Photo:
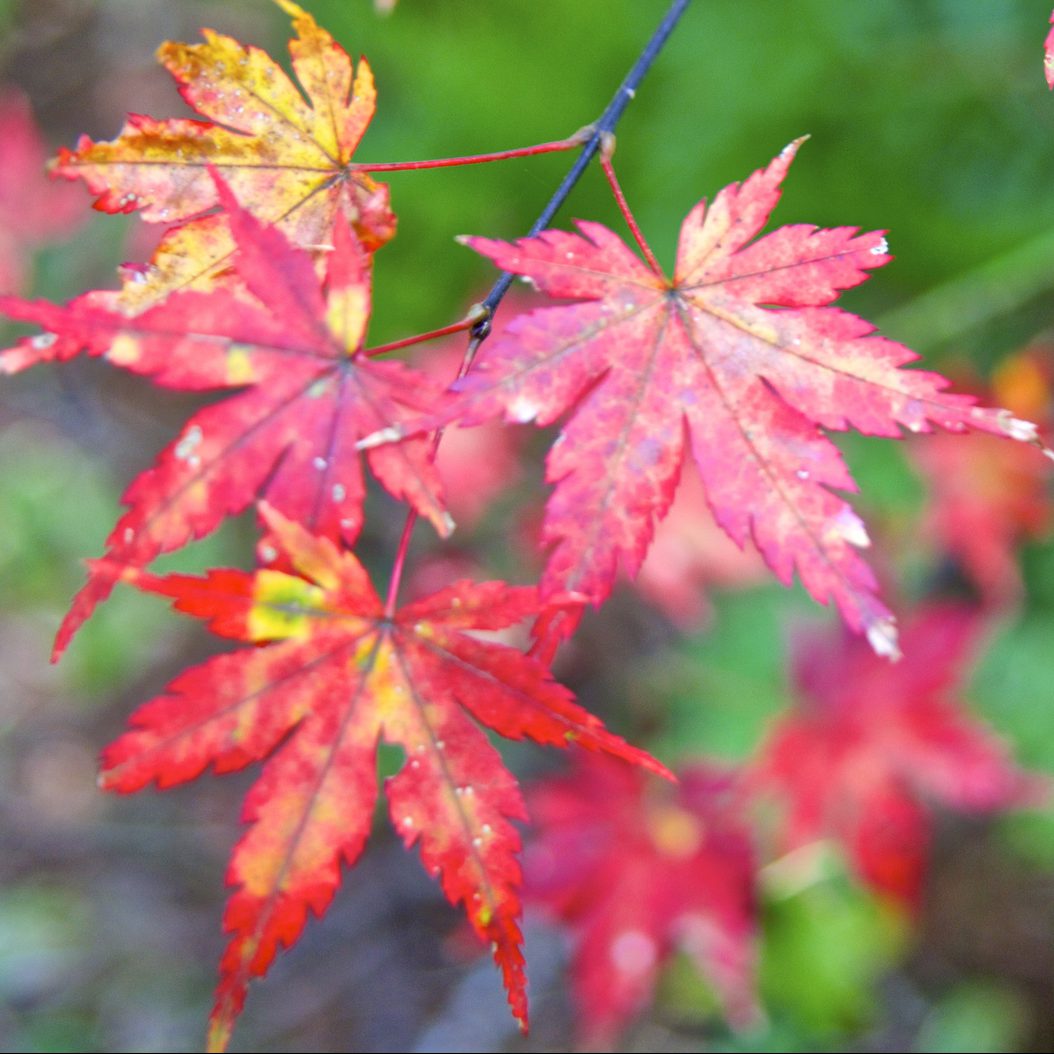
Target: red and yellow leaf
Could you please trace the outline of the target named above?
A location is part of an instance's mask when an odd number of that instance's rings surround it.
[[[900,369],[916,357],[906,347],[874,334],[870,323],[829,305],[842,290],[856,285],[889,259],[883,234],[799,225],[784,227],[754,241],[778,200],[782,180],[800,144],[792,143],[766,168],[693,208],[683,224],[674,278],[650,270],[615,234],[597,223],[580,223],[578,233],[551,231],[513,243],[471,237],[466,242],[504,269],[526,276],[545,294],[578,302],[534,311],[511,322],[500,339],[484,345],[473,370],[459,383],[455,410],[463,424],[475,424],[496,416],[546,425],[573,410],[548,458],[547,476],[556,485],[547,508],[543,539],[553,547],[542,584],[545,592],[574,589],[599,603],[608,595],[620,564],[631,576],[639,569],[657,522],[669,508],[687,449],[692,453],[718,523],[741,546],[751,537],[777,577],[788,584],[795,573],[818,602],[834,601],[851,627],[866,633],[877,652],[897,654],[894,618],[876,594],[875,576],[856,550],[869,544],[864,526],[846,502],[831,491],[856,489],[840,455],[822,430],[855,430],[889,438],[910,431],[975,429],[1035,442],[1035,427],[1004,412],[977,408],[969,396],[948,394],[945,380],[934,373]]]
[[[263,494],[282,512],[319,532],[353,542],[361,529],[364,483],[356,440],[382,426],[432,408],[439,393],[424,376],[398,362],[374,361],[360,352],[370,309],[370,261],[345,224],[339,220],[330,235],[334,250],[326,255],[326,278],[320,282],[310,254],[292,248],[278,229],[262,225],[238,205],[221,184],[221,195],[238,248],[237,274],[244,286],[231,282],[208,293],[184,291],[135,316],[122,312],[109,294],[89,294],[64,307],[0,296],[0,313],[42,325],[49,331],[0,354],[0,370],[14,372],[40,361],[61,360],[83,352],[99,356],[168,387],[180,389],[234,388],[235,394],[196,413],[153,465],[132,484],[123,498],[128,507],[106,543],[108,561],[140,566],[209,532]],[[375,475],[394,496],[411,504],[444,534],[451,529],[428,442],[422,439],[373,451],[366,456]],[[93,572],[58,633],[57,653],[112,587],[111,578]]]
[[[515,1016],[525,1025],[527,1010],[519,918],[520,840],[512,821],[526,819],[519,789],[480,726],[508,737],[564,747],[573,742],[666,773],[657,762],[606,731],[537,661],[512,648],[479,639],[473,631],[505,628],[537,614],[541,605],[535,589],[464,581],[388,616],[357,559],[264,505],[260,511],[291,572],[220,570],[201,578],[179,575],[161,577],[103,562],[97,572],[129,581],[143,589],[172,597],[177,609],[209,620],[213,631],[259,646],[214,658],[176,678],[162,696],[144,705],[132,718],[130,729],[104,752],[102,782],[106,788],[128,793],[153,782],[165,787],[194,778],[210,765],[222,773],[262,760],[264,771],[245,802],[244,819],[250,826],[232,855],[227,881],[235,887],[223,922],[232,939],[223,958],[209,1048],[223,1049],[252,979],[265,973],[278,950],[297,940],[309,912],[322,914],[339,884],[341,865],[355,863],[369,831],[375,797],[376,748],[379,738],[403,748],[406,763],[386,785],[391,820],[407,846],[419,845],[423,866],[439,880],[450,902],[463,905],[478,935],[492,945]]]
[[[132,114],[117,140],[96,143],[84,136],[75,151],[61,151],[54,170],[70,179],[82,179],[97,197],[95,208],[110,212],[137,212],[149,222],[183,223],[163,239],[149,271],[127,284],[121,298],[124,306],[140,309],[175,289],[204,288],[229,265],[237,246],[225,215],[203,215],[219,203],[209,167],[217,169],[238,198],[263,222],[275,224],[294,244],[308,249],[328,245],[338,215],[352,224],[365,247],[371,251],[394,236],[395,220],[389,208],[388,190],[354,167],[350,161],[373,115],[376,97],[371,69],[363,58],[358,66],[312,16],[291,0],[274,0],[293,20],[297,36],[289,45],[299,88],[266,52],[206,29],[202,44],[165,43],[157,56],[174,78],[185,101],[206,120],[159,120]]]

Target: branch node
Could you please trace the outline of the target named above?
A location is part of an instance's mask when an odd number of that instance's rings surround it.
[[[597,122],[593,122],[580,128],[568,138],[568,142],[572,142],[580,145],[584,145],[590,141],[597,133]]]

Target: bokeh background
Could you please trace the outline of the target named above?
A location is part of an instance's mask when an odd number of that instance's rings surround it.
[[[212,647],[202,631],[146,598],[121,594],[103,607],[58,668],[47,663],[52,635],[80,579],[79,560],[100,553],[124,485],[151,460],[196,401],[150,388],[93,362],[4,379],[0,407],[0,1048],[11,1051],[157,1051],[193,1048],[202,1034],[219,953],[224,868],[249,774],[122,800],[95,791],[95,757],[135,705]],[[619,126],[616,163],[630,201],[659,258],[670,262],[681,217],[694,202],[763,165],[789,141],[808,132],[774,220],[887,229],[895,261],[843,302],[966,383],[983,384],[997,364],[1026,346],[1042,349],[1054,333],[1054,102],[1042,80],[1042,48],[1051,0],[882,0],[872,3],[696,1]],[[1054,824],[1039,814],[991,820],[943,819],[921,918],[911,925],[851,882],[837,861],[811,882],[766,898],[762,988],[768,1022],[749,1037],[727,1031],[686,963],[673,963],[654,1009],[626,1032],[624,1050],[1050,1050],[1054,1033]],[[372,844],[330,911],[251,993],[234,1050],[569,1050],[574,1012],[563,975],[567,951],[556,929],[528,915],[534,1033],[517,1039],[491,964],[380,818]],[[385,17],[367,0],[301,0],[352,54],[368,54],[379,84],[379,110],[358,157],[382,161],[482,152],[561,137],[597,117],[667,5],[661,0],[403,0]],[[627,587],[583,629],[560,672],[611,725],[672,761],[705,755],[741,760],[791,694],[785,657],[794,626],[826,617],[797,592],[765,585],[712,593],[710,614],[685,630]],[[203,24],[282,54],[288,20],[266,0],[0,0],[0,83],[24,91],[51,147],[115,135],[127,110],[165,118],[186,112],[152,52],[163,39],[194,40]],[[488,288],[490,266],[452,241],[461,232],[513,237],[525,232],[569,163],[552,156],[466,169],[391,175],[400,235],[377,257],[373,344],[447,323]],[[1025,595],[1002,612],[966,680],[964,694],[1012,745],[1021,765],[1054,773],[1054,548],[1039,538],[1021,551]],[[896,596],[928,592],[942,566],[918,533],[926,491],[902,444],[849,437],[842,445],[863,491],[855,505],[873,527],[878,561]],[[116,264],[148,255],[152,238],[135,219],[91,215],[83,189],[83,218],[68,237],[33,250],[22,292],[59,299],[113,284]],[[423,576],[471,566],[526,581],[534,572],[521,512],[541,495],[537,437],[524,435],[518,482],[466,536],[440,551],[422,529],[418,547]],[[253,527],[238,522],[179,559],[180,567],[247,561]],[[362,552],[380,570],[390,558],[402,519],[378,496]],[[601,179],[590,172],[561,215],[620,224]],[[527,778],[555,762],[519,748],[508,759]]]

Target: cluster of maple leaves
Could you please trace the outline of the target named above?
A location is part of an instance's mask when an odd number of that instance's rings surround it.
[[[466,244],[562,303],[514,315],[451,386],[391,355],[415,340],[368,346],[373,257],[396,233],[387,187],[353,156],[375,110],[373,76],[292,0],[274,0],[293,20],[293,82],[268,54],[206,29],[203,44],[163,44],[158,55],[201,120],[130,117],[118,138],[61,151],[52,172],[88,185],[99,209],[170,225],[149,264],[124,267],[120,290],[88,292],[64,306],[0,295],[0,313],[43,329],[0,353],[3,373],[90,354],[172,389],[228,393],[194,415],[123,496],[126,507],[57,634],[55,656],[120,581],[164,596],[218,634],[249,645],[186,671],[132,716],[129,730],[103,752],[101,785],[123,793],[263,764],[243,810],[248,829],[231,854],[224,953],[209,1048],[224,1049],[250,984],[333,898],[342,868],[360,856],[374,817],[378,742],[398,744],[406,760],[385,786],[392,825],[492,949],[515,1016],[527,1025],[517,821],[528,819],[524,795],[484,733],[595,752],[528,795],[539,834],[527,862],[529,889],[578,932],[575,977],[591,1042],[608,1041],[648,997],[661,961],[675,945],[687,949],[713,981],[733,1023],[753,1021],[758,849],[748,814],[759,800],[780,802],[779,853],[825,838],[840,842],[863,880],[911,906],[920,896],[932,798],[962,809],[990,810],[1039,800],[1044,786],[1015,768],[999,742],[958,708],[954,682],[983,622],[975,611],[935,606],[908,621],[902,663],[895,620],[859,550],[870,544],[863,523],[839,492],[855,486],[827,432],[851,429],[879,437],[944,429],[921,457],[938,496],[930,526],[995,601],[1016,595],[1012,546],[1045,524],[1037,426],[1007,410],[985,409],[932,372],[902,369],[916,356],[831,302],[890,259],[883,233],[795,224],[761,235],[801,141],[685,217],[672,278],[665,275],[630,217],[637,250],[597,222],[511,242],[469,237]],[[681,518],[691,533],[717,526],[740,547],[752,545],[781,582],[797,577],[816,601],[837,605],[851,634],[802,647],[796,671],[800,700],[741,772],[690,765],[670,787],[666,766],[609,732],[552,677],[547,662],[589,605],[603,604],[621,573],[642,578],[675,618],[689,622],[703,608],[699,590],[645,563],[657,524],[668,515],[689,452]],[[399,607],[397,595],[410,531],[420,515],[443,537],[453,530],[434,436],[447,426],[494,423],[564,423],[546,459],[550,494],[540,534],[546,563],[536,588],[464,579]],[[256,569],[156,576],[148,565],[254,505],[262,528]],[[364,467],[411,512],[387,590],[378,593],[353,551],[363,527]],[[957,435],[988,433],[992,493],[981,496]],[[1005,501],[1003,538],[960,527]],[[529,653],[499,641],[501,632],[530,618],[537,642]],[[756,576],[759,561],[747,556],[739,575]],[[436,332],[468,329],[479,314]]]

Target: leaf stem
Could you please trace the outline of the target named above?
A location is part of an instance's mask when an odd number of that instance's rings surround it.
[[[691,0],[672,0],[667,12],[597,121],[571,138],[583,143],[581,152],[530,229],[526,237],[533,237],[546,228],[578,182],[589,163],[605,143],[610,145],[616,127],[629,103],[635,96],[637,88],[656,59],[687,8]],[[458,374],[459,378],[467,372],[480,345],[490,333],[493,315],[511,284],[514,276],[509,272],[503,272],[479,306],[482,317],[471,326],[471,337]],[[393,565],[385,607],[387,617],[394,617],[398,593],[413,530],[418,518],[416,511],[410,508]],[[441,428],[434,434],[433,456],[443,435]],[[383,170],[373,166],[359,166],[374,171]],[[418,165],[428,166],[429,161]]]
[[[646,241],[632,213],[613,168],[610,156],[602,152],[601,164],[611,190],[626,223],[649,266],[657,276],[664,278],[664,274],[650,247]]]
[[[407,514],[392,570],[385,605],[385,618],[393,619],[397,609],[398,593],[413,531],[419,517],[415,509],[411,508]],[[439,433],[437,432],[435,446],[438,446]]]
[[[385,163],[354,163],[347,167],[354,171],[374,173],[430,169],[470,165],[570,150],[582,145],[592,129],[586,128],[567,138],[526,147],[483,154],[417,161]]]
[[[456,322],[440,328],[381,345],[364,349],[361,354],[369,357],[373,357],[420,343],[450,335],[469,329],[487,317],[486,310],[480,305],[473,305],[462,319]]]

